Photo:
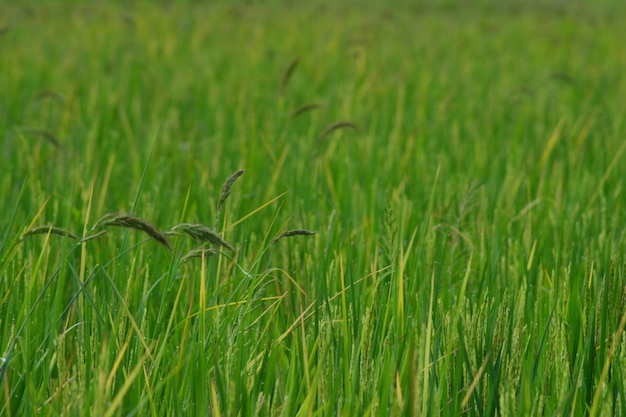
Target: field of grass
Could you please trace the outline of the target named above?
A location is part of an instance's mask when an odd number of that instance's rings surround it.
[[[224,2],[210,3],[3,2],[0,20],[0,416],[267,416],[428,416],[626,415],[626,95],[624,34],[626,7],[616,0],[592,3],[462,2]]]

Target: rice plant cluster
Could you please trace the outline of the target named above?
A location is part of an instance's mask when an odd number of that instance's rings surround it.
[[[195,2],[68,2],[7,2],[0,13],[0,248],[0,416],[544,416],[626,416],[626,87],[623,30],[626,25],[626,6],[619,1],[425,1]]]

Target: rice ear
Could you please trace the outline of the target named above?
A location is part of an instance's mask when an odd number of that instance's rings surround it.
[[[33,134],[39,136],[51,144],[58,149],[62,149],[63,147],[61,143],[57,137],[51,132],[45,129],[27,127],[23,127],[18,130],[24,133]]]
[[[296,56],[291,62],[283,74],[282,78],[281,76],[280,86],[281,92],[285,89],[295,70],[298,66],[300,62],[300,58]]]
[[[311,102],[313,103],[308,103],[301,106],[297,108],[291,113],[289,117],[293,119],[294,118],[302,114],[315,109],[322,107],[322,104],[315,102]]]
[[[142,231],[161,244],[170,250],[172,249],[170,244],[165,234],[159,230],[156,226],[143,219],[134,216],[130,214],[125,214],[111,213],[104,216],[96,223],[95,227],[102,227],[113,226],[129,228]]]
[[[77,240],[79,237],[63,228],[57,227],[53,225],[42,226],[34,227],[24,232],[21,236],[20,240],[23,240],[25,237],[34,235],[43,234],[52,234],[66,237]]]
[[[227,242],[215,231],[201,224],[193,224],[183,223],[173,227],[171,231],[180,231],[192,237],[193,238],[203,242],[208,242],[213,245],[223,247],[234,252],[235,248]]]
[[[245,170],[241,169],[232,174],[227,178],[222,186],[220,196],[218,200],[217,210],[219,214],[220,213],[226,200],[231,194],[231,187],[237,180],[240,177],[244,174]]]
[[[319,138],[320,141],[324,139],[327,136],[334,131],[338,129],[347,128],[351,128],[357,130],[358,130],[358,126],[354,123],[350,121],[338,121],[333,123],[332,123],[325,128],[320,135]]]
[[[57,102],[62,105],[65,104],[65,97],[60,92],[50,89],[45,89],[37,91],[33,96],[37,99],[44,99],[48,98],[53,100]]]
[[[278,235],[270,242],[270,246],[274,245],[275,244],[280,240],[284,238],[295,236],[311,236],[316,234],[316,232],[304,229],[294,229],[282,233]]]

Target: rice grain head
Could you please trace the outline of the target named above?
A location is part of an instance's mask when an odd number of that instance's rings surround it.
[[[44,89],[36,92],[34,95],[35,98],[40,100],[45,99],[51,99],[62,105],[65,104],[66,99],[65,99],[64,95],[57,91],[50,89]]]
[[[350,121],[339,121],[332,123],[325,128],[320,135],[319,138],[320,142],[322,140],[331,133],[336,130],[344,128],[351,128],[357,130],[358,130],[358,126],[354,123]]]
[[[316,232],[304,229],[294,229],[282,233],[278,235],[270,242],[270,246],[274,245],[275,244],[279,241],[284,238],[295,236],[311,236],[316,234]]]
[[[234,252],[235,248],[227,242],[215,231],[201,224],[195,224],[183,223],[173,227],[171,231],[180,231],[202,242],[208,242],[215,246],[223,247]]]
[[[129,228],[142,231],[161,244],[170,250],[171,250],[171,246],[165,234],[159,230],[156,226],[142,219],[129,214],[110,213],[104,216],[98,221],[94,227],[105,227],[112,226]]]
[[[297,108],[291,113],[289,117],[293,119],[294,118],[302,114],[315,109],[322,107],[322,104],[315,102],[311,102],[313,103],[308,103],[301,106]]]
[[[23,127],[18,130],[24,133],[33,134],[41,137],[48,142],[58,149],[62,149],[63,147],[61,143],[57,137],[51,132],[45,129],[27,127]]]
[[[20,240],[23,240],[25,237],[34,235],[43,234],[52,234],[67,237],[76,240],[80,238],[76,235],[62,228],[51,225],[42,226],[34,227],[24,232],[21,236]]]
[[[281,78],[280,87],[282,92],[285,89],[295,70],[298,66],[300,62],[300,58],[296,56],[291,62],[283,74]]]
[[[222,186],[220,195],[218,201],[217,209],[218,217],[222,209],[224,204],[227,199],[231,194],[231,187],[237,180],[240,177],[244,174],[245,170],[241,169],[232,174],[227,178]]]

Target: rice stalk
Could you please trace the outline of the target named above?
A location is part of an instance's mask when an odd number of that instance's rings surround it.
[[[322,104],[315,102],[311,102],[313,103],[308,103],[301,106],[297,108],[291,113],[289,117],[293,119],[294,118],[302,114],[315,109],[322,107]]]
[[[43,234],[52,234],[70,238],[73,239],[79,239],[78,236],[70,232],[65,229],[51,225],[42,226],[34,227],[24,232],[20,238],[20,240],[24,240],[25,237],[34,235]]]
[[[322,140],[331,133],[336,130],[344,128],[351,128],[357,130],[359,130],[358,129],[357,125],[350,121],[339,121],[332,123],[325,128],[320,135],[319,138],[320,142]]]
[[[106,234],[107,232],[106,230],[102,230],[92,235],[89,235],[85,237],[80,240],[80,243],[82,243],[96,239]]]
[[[270,246],[274,245],[275,244],[280,240],[284,238],[295,236],[311,236],[316,234],[316,232],[304,229],[295,229],[287,231],[286,231],[278,235],[270,242]]]
[[[129,214],[110,213],[104,216],[98,221],[94,227],[102,227],[113,226],[129,228],[142,231],[161,244],[170,250],[171,250],[171,246],[165,234],[152,224],[142,219]]]
[[[180,231],[192,237],[193,238],[203,242],[208,242],[216,246],[220,246],[228,249],[234,252],[235,248],[227,242],[215,231],[201,224],[193,224],[183,223],[173,227],[171,231]]]

